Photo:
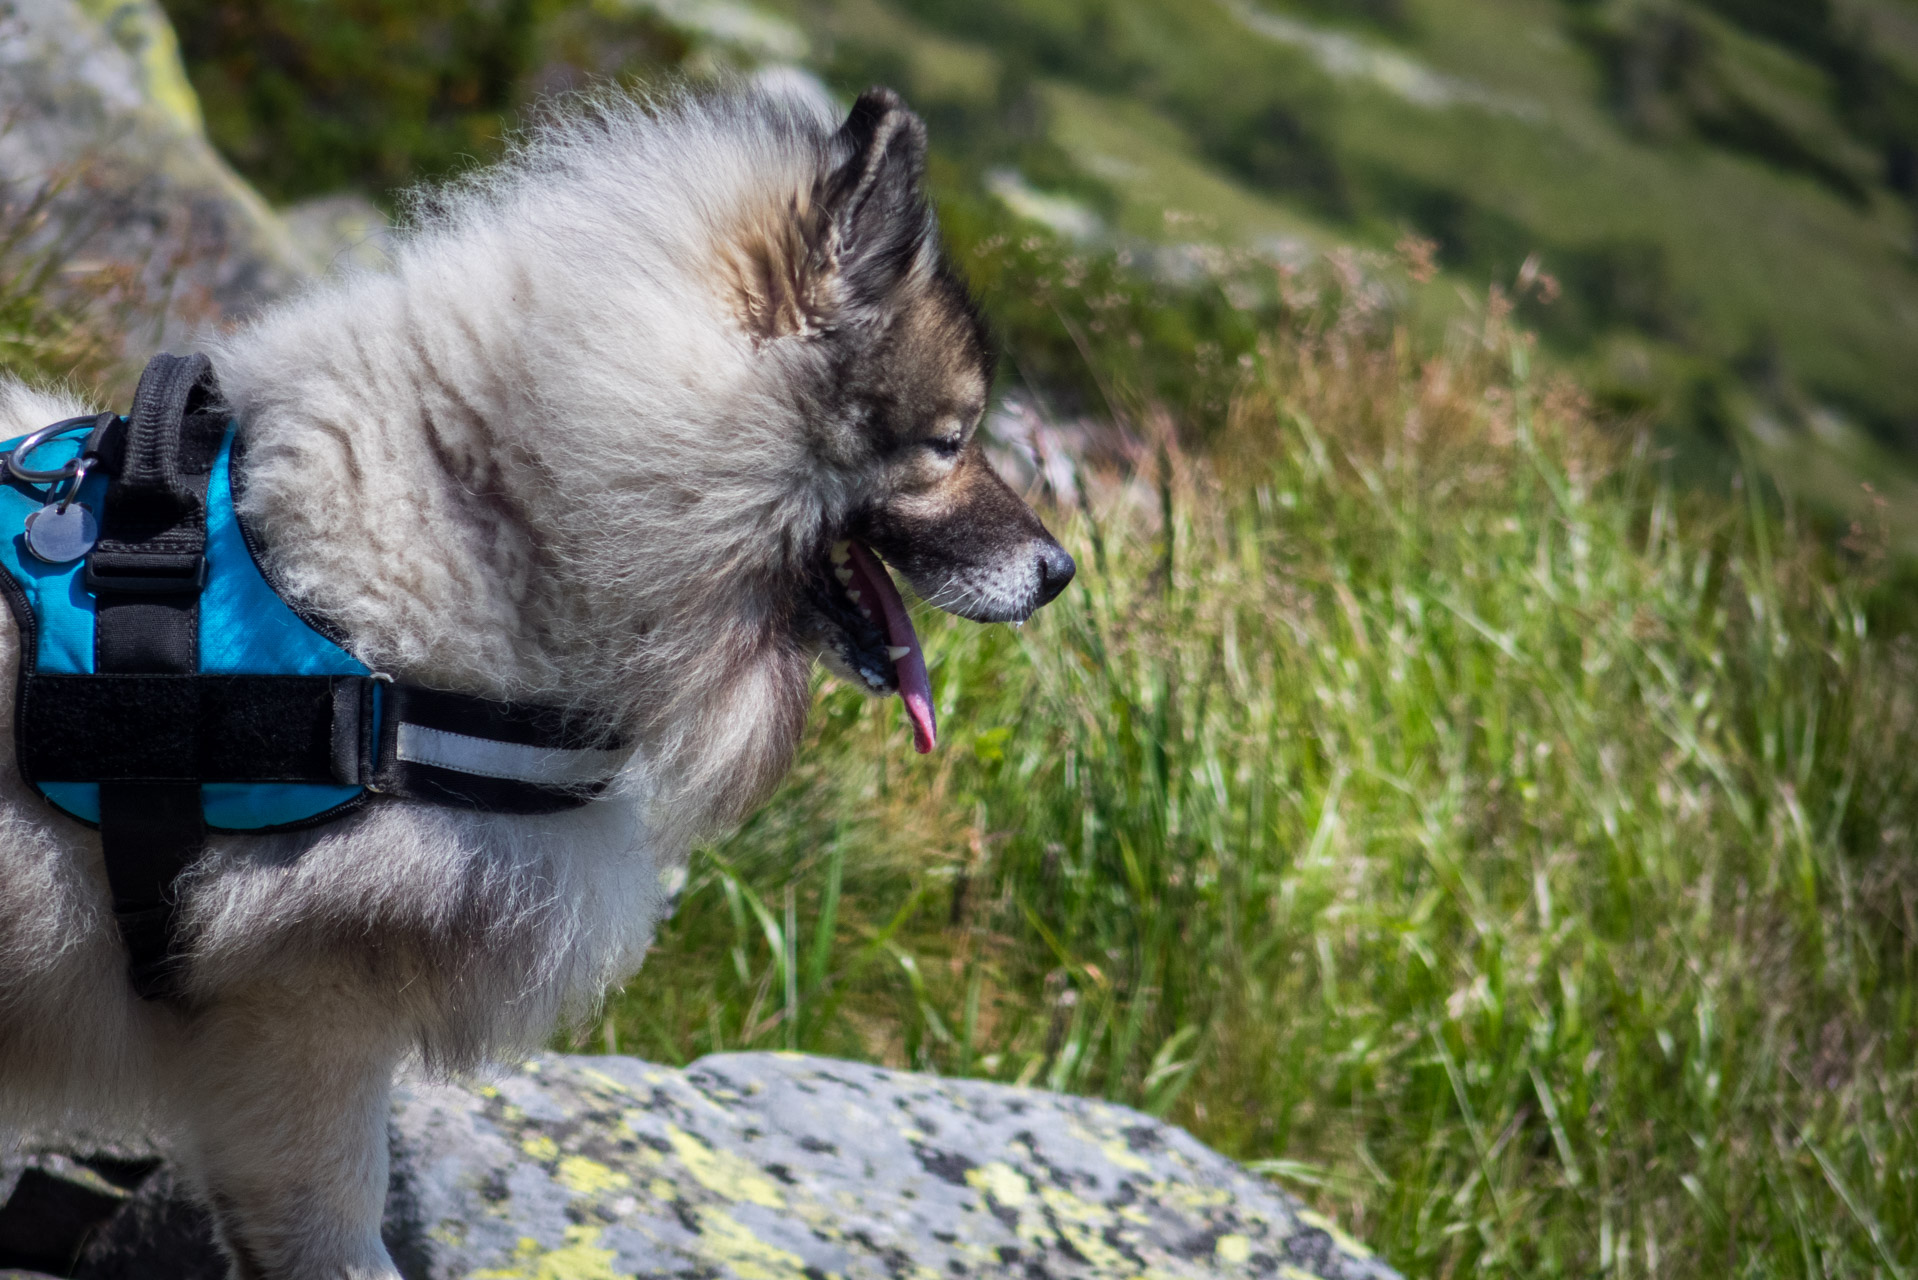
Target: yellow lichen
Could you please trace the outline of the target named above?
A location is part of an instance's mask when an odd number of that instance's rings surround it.
[[[631,1182],[630,1177],[601,1163],[582,1156],[574,1155],[561,1160],[554,1175],[562,1185],[575,1192],[586,1195],[592,1195],[629,1186]]]
[[[757,1168],[739,1157],[716,1149],[675,1126],[668,1126],[667,1134],[676,1154],[696,1181],[707,1190],[728,1200],[746,1202],[773,1209],[784,1209],[785,1201],[777,1186]]]
[[[1324,1231],[1333,1238],[1334,1242],[1341,1251],[1357,1259],[1369,1259],[1372,1255],[1367,1248],[1345,1233],[1326,1217],[1308,1209],[1300,1209],[1297,1214],[1301,1222]]]
[[[559,1151],[557,1144],[553,1139],[545,1135],[536,1135],[524,1140],[521,1144],[522,1151],[534,1160],[544,1163],[557,1158]]]
[[[708,1205],[701,1208],[698,1215],[700,1230],[700,1252],[707,1260],[729,1268],[739,1280],[806,1280],[804,1261],[799,1256],[756,1238],[749,1229],[718,1207]]]
[[[1115,1166],[1136,1173],[1150,1173],[1151,1165],[1132,1151],[1126,1142],[1120,1138],[1111,1138],[1101,1143],[1100,1148],[1106,1159]]]
[[[1282,1280],[1323,1280],[1317,1274],[1295,1265],[1288,1264],[1283,1267],[1281,1272]]]
[[[614,1266],[615,1253],[598,1246],[599,1228],[574,1227],[567,1230],[563,1247],[547,1250],[531,1237],[520,1238],[509,1267],[470,1272],[470,1280],[637,1280],[631,1274],[618,1271]]]
[[[1018,1208],[1030,1195],[1030,1184],[1024,1175],[1004,1162],[994,1161],[966,1171],[967,1182],[976,1189],[989,1194],[1002,1205],[1009,1208]]]
[[[1076,1119],[1068,1118],[1064,1124],[1068,1135],[1089,1145],[1097,1146],[1109,1162],[1117,1167],[1136,1173],[1149,1173],[1152,1167],[1134,1152],[1122,1136],[1108,1129],[1103,1131],[1089,1126]]]
[[[1228,1206],[1233,1198],[1232,1193],[1222,1188],[1209,1188],[1187,1183],[1166,1180],[1153,1182],[1146,1187],[1150,1197],[1176,1210],[1202,1217],[1205,1210]]]
[[[623,1083],[604,1073],[589,1067],[580,1067],[580,1074],[585,1078],[597,1084],[606,1090],[619,1095],[630,1095],[630,1089]]]
[[[1251,1241],[1246,1236],[1235,1234],[1227,1234],[1219,1237],[1215,1244],[1215,1251],[1220,1260],[1229,1264],[1242,1264],[1250,1257],[1252,1249]]]
[[[1113,1223],[1113,1215],[1109,1210],[1064,1190],[1048,1186],[1041,1191],[1041,1199],[1052,1211],[1054,1223],[1059,1234],[1101,1275],[1131,1275],[1132,1269],[1125,1256],[1104,1241],[1102,1231]]]

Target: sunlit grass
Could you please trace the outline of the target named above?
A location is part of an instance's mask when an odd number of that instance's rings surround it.
[[[1906,1274],[1918,1245],[1914,966],[1912,655],[1907,640],[1874,633],[1862,572],[1834,563],[1755,491],[1722,503],[1673,495],[1646,450],[1598,440],[1573,395],[1528,377],[1528,345],[1493,322],[1471,342],[1419,364],[1400,335],[1270,342],[1209,461],[1149,445],[1132,474],[1092,475],[1050,515],[1083,566],[1076,586],[1024,631],[927,620],[946,742],[929,761],[912,757],[895,709],[828,689],[793,781],[743,832],[696,860],[685,901],[642,975],[613,1005],[603,1037],[623,1050],[674,1062],[723,1048],[798,1048],[1102,1095],[1169,1116],[1315,1201],[1413,1275]]]

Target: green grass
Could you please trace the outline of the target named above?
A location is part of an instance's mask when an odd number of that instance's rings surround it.
[[[743,1047],[804,1049],[1097,1094],[1167,1115],[1291,1185],[1412,1275],[1907,1275],[1918,1266],[1918,942],[1911,642],[1874,622],[1873,549],[1838,564],[1753,482],[1723,503],[1674,493],[1652,453],[1602,444],[1573,392],[1530,376],[1531,346],[1497,320],[1424,362],[1404,332],[1346,315],[1344,323],[1268,339],[1208,457],[1162,445],[1131,472],[1088,473],[1085,499],[1049,514],[1083,566],[1075,587],[1023,631],[925,618],[945,736],[938,755],[915,759],[895,708],[827,687],[793,780],[745,830],[697,858],[681,910],[594,1040],[668,1062]]]

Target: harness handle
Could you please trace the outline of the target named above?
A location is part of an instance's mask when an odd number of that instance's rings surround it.
[[[95,671],[101,674],[195,675],[199,667],[199,602],[206,579],[206,494],[227,413],[208,357],[160,355],[150,361],[139,381],[125,428],[124,443],[102,503],[100,539],[87,558],[84,583],[95,596]],[[114,909],[130,957],[129,974],[137,993],[148,998],[177,994],[183,950],[176,919],[178,875],[205,849],[207,831],[198,782],[101,781],[99,830]]]

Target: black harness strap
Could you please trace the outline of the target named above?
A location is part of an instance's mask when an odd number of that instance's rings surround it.
[[[126,424],[103,414],[83,449],[111,475],[102,503],[99,540],[87,559],[83,582],[95,598],[94,672],[38,674],[32,644],[24,647],[15,723],[18,766],[28,783],[97,783],[99,826],[114,915],[129,955],[129,977],[139,996],[152,999],[178,995],[187,949],[177,918],[179,876],[204,852],[209,831],[202,784],[317,784],[484,812],[540,815],[575,808],[602,794],[625,762],[625,746],[592,719],[546,708],[394,683],[383,675],[203,674],[199,654],[201,592],[207,580],[207,488],[229,420],[207,358],[159,356],[143,374]]]
[[[628,754],[620,742],[549,709],[355,676],[114,673],[93,675],[35,674],[24,681],[17,712],[17,751],[22,774],[34,784],[84,782],[195,787],[205,783],[288,783],[365,787],[383,796],[484,812],[538,814],[566,811],[602,794]]]
[[[360,676],[110,674],[106,675],[41,675],[28,682],[21,703],[23,768],[38,781],[198,785],[202,783],[293,783],[363,786],[367,723],[364,709],[373,681]]]
[[[185,357],[162,355],[150,362],[138,383],[119,459],[107,459],[112,477],[103,502],[100,540],[87,558],[85,582],[96,598],[95,670],[101,674],[197,674],[199,597],[206,578],[206,491],[227,414],[208,358],[197,354]],[[206,829],[198,781],[101,781],[101,838],[115,916],[130,954],[130,977],[137,992],[148,999],[173,993],[179,954],[174,882],[205,847]]]

